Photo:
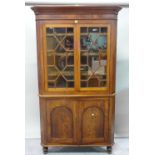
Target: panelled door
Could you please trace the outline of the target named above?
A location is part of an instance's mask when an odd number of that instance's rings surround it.
[[[55,144],[75,144],[77,143],[76,138],[76,134],[77,130],[76,125],[77,124],[76,119],[77,112],[76,111],[76,104],[75,100],[68,100],[62,99],[58,99],[56,100],[48,100],[47,103],[47,140],[50,145],[50,143]],[[71,103],[68,103],[69,102]]]
[[[108,115],[109,109],[109,100],[108,98],[100,99],[86,98],[88,99],[80,99],[76,100],[66,99],[55,99],[47,100],[47,142],[53,144],[63,144],[61,145],[70,144],[79,144],[79,145],[83,144],[87,145],[88,144],[102,144],[107,142],[108,131],[109,113]]]
[[[108,122],[109,117],[108,113],[109,109],[108,99],[84,99],[80,101],[80,109],[79,116],[80,126],[80,130],[81,144],[101,144],[105,142],[107,142],[108,130]]]

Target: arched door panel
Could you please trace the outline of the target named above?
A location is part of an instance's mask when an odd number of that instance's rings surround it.
[[[57,144],[73,144],[76,142],[75,135],[76,130],[75,123],[75,114],[76,116],[75,107],[75,101],[66,100],[62,100],[60,99],[58,100],[49,100],[47,104],[47,130],[48,134],[47,139],[48,143]],[[70,102],[70,104],[66,104],[69,102]]]
[[[91,106],[87,108],[83,111],[82,120],[82,137],[85,138],[104,138],[104,112],[99,108],[95,106]]]
[[[79,116],[81,124],[81,142],[82,144],[99,143],[103,143],[107,141],[108,125],[108,107],[107,100],[99,99],[92,100],[86,99],[81,101],[81,105],[80,112]]]
[[[73,114],[72,112],[68,107],[64,106],[59,106],[55,108],[51,111],[50,118],[50,120],[52,128],[51,133],[51,137],[58,138],[73,138]]]

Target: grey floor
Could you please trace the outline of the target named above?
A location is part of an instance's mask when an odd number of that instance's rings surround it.
[[[79,155],[89,155],[87,154],[93,155],[100,154],[104,155],[108,155],[105,147],[85,147],[79,148],[69,147],[71,148],[66,147],[64,148],[57,147],[49,149],[49,151],[48,155],[65,155],[70,154],[70,155],[74,154]],[[42,152],[42,148],[40,144],[40,139],[26,139],[25,145],[25,155],[45,155]],[[129,142],[127,138],[116,138],[115,141],[115,143],[113,147],[113,153],[110,155],[128,155],[129,153],[129,149],[128,144]]]

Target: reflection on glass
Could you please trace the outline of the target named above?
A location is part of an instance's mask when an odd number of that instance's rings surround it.
[[[54,28],[54,33],[58,34],[61,33],[65,33],[66,32],[66,28]]]
[[[68,65],[74,65],[74,56],[68,53],[67,62]]]
[[[69,81],[73,81],[74,79],[74,74],[73,73],[74,67],[70,66],[68,67],[66,67],[64,71],[64,75],[67,80]]]
[[[66,51],[67,50],[73,50],[73,36],[67,36],[65,39],[65,43],[64,43]]]
[[[47,34],[49,34],[53,33],[53,28],[47,28],[46,31]]]
[[[80,33],[80,46],[81,56],[80,60],[81,64],[80,70],[81,76],[80,75],[81,83],[81,87],[106,87],[107,83],[107,75],[106,77],[107,71],[107,28],[105,27],[81,27]]]
[[[58,28],[53,27],[50,27],[46,28],[46,34],[47,54],[47,65],[48,65],[47,69],[48,73],[48,88],[63,88],[70,87],[70,88],[74,87],[74,55],[73,51],[74,47],[74,41],[73,37],[74,29],[71,27],[61,28],[57,27]]]
[[[58,43],[54,36],[51,36],[47,37],[47,49],[49,50],[53,50],[57,47]]]
[[[107,47],[105,46],[107,45],[106,40],[107,40],[105,35],[101,35],[99,36],[93,33],[91,34],[85,35],[81,35],[81,50],[92,50],[92,52],[98,52],[98,50],[106,50]]]

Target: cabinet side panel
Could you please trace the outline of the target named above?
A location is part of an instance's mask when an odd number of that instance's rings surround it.
[[[114,130],[115,126],[114,128],[115,120],[115,97],[110,97],[109,101],[110,99],[109,105],[110,109],[109,107],[109,131],[108,142],[112,144],[114,143]]]
[[[37,61],[38,67],[37,65],[38,69],[38,81],[39,93],[42,94],[44,87],[44,76],[43,78],[44,74],[43,59],[43,54],[42,45],[43,47],[42,40],[43,36],[41,35],[43,35],[41,25],[42,27],[42,25],[41,21],[37,21],[36,23],[37,35]]]
[[[115,93],[115,85],[116,69],[116,46],[117,30],[117,20],[113,20],[115,21],[111,22],[111,38],[110,36],[111,40],[110,55],[110,93]]]
[[[41,133],[41,143],[42,145],[46,145],[47,140],[46,139],[47,136],[46,135],[47,131],[46,133],[46,125],[47,127],[46,122],[47,122],[46,119],[47,119],[46,116],[46,99],[42,98],[40,98],[40,119]]]

